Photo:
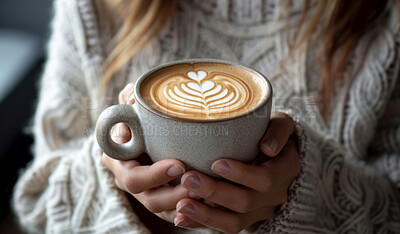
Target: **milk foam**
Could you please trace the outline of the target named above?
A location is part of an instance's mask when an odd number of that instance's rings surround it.
[[[180,108],[202,109],[207,114],[224,111],[224,109],[229,108],[232,112],[232,108],[238,107],[241,100],[245,100],[249,92],[240,92],[241,89],[247,91],[247,88],[242,84],[233,80],[227,80],[222,76],[214,76],[214,79],[207,80],[208,76],[207,71],[191,71],[187,73],[187,77],[193,80],[195,82],[184,82],[176,84],[175,83],[169,84],[167,82],[163,88],[163,95],[170,104]]]
[[[178,117],[200,119],[209,119],[222,118],[237,115],[255,107],[265,95],[265,88],[256,87],[259,85],[252,80],[255,74],[251,74],[247,71],[247,78],[238,75],[233,71],[215,68],[197,66],[190,69],[172,69],[168,72],[162,72],[162,74],[155,74],[153,78],[148,77],[142,86],[141,93],[149,103],[152,106],[156,109]]]

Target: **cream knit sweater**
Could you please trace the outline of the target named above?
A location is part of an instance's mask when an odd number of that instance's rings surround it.
[[[281,63],[288,51],[287,39],[294,31],[302,9],[303,0],[291,1],[288,23],[282,14],[283,0],[180,0],[177,9],[161,33],[130,61],[107,87],[106,93],[98,96],[99,84],[103,73],[101,65],[111,50],[110,35],[101,22],[91,0],[55,0],[55,17],[52,24],[53,33],[48,46],[48,59],[41,83],[41,91],[33,128],[35,139],[34,160],[22,175],[15,188],[13,206],[21,224],[30,232],[64,233],[77,232],[118,233],[147,233],[148,229],[139,221],[140,214],[133,213],[124,194],[117,189],[109,172],[101,163],[101,152],[93,136],[93,127],[100,112],[109,105],[116,104],[119,91],[129,82],[134,82],[137,77],[150,68],[165,62],[186,58],[202,57],[227,59],[253,66],[271,78],[277,73]],[[400,232],[400,82],[398,78],[400,39],[400,30],[396,13],[389,9],[386,18],[386,23],[380,26],[375,37],[367,34],[357,47],[338,90],[333,96],[330,121],[324,122],[316,105],[317,83],[320,61],[315,60],[315,50],[299,55],[297,62],[291,61],[282,75],[273,81],[274,93],[274,108],[290,113],[297,121],[297,135],[300,140],[302,171],[290,188],[288,200],[274,216],[259,227],[258,232],[311,233],[331,233],[335,232],[372,233]],[[372,40],[369,49],[366,42]]]

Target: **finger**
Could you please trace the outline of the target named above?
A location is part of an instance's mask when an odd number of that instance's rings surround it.
[[[247,165],[241,162],[230,159],[221,159],[214,162],[211,167],[212,171],[226,179],[253,189],[262,193],[267,193],[273,188],[279,187],[290,179],[291,179],[298,175],[300,171],[300,160],[296,145],[295,140],[291,137],[285,146],[277,156],[259,166],[253,165]]]
[[[261,165],[257,166],[253,165],[247,165],[237,161],[229,159],[222,159],[215,162],[212,166],[212,170],[226,179],[252,189],[250,195],[252,197],[239,197],[238,199],[245,203],[246,199],[250,199],[254,202],[247,202],[248,211],[253,210],[266,205],[271,206],[284,203],[287,199],[287,188],[281,186],[287,182],[287,178],[292,178],[294,177],[284,175],[286,172],[281,171],[279,175],[274,175],[275,171],[271,171],[267,166]],[[220,173],[222,170],[226,170],[226,167],[230,167],[229,172],[224,171]],[[217,172],[217,167],[224,167],[223,169],[219,168]],[[276,157],[271,159],[271,161],[281,156]],[[235,194],[240,195],[237,191]],[[230,207],[226,207],[231,209]]]
[[[114,182],[118,188],[125,191],[125,189],[119,181],[118,178],[117,179],[114,175]]]
[[[253,190],[251,190],[229,183],[222,181],[215,180],[198,172],[194,171],[190,171],[182,176],[181,180],[182,186],[194,193],[198,196],[205,199],[207,202],[204,204],[212,207],[214,203],[239,213],[245,213],[256,209],[265,204],[265,200],[264,195]]]
[[[298,151],[298,142],[296,136],[292,134],[289,138],[285,146],[286,147],[291,147],[295,149],[296,149],[297,153]]]
[[[129,102],[132,102],[132,98],[134,103],[133,93],[134,95],[134,84],[132,83],[128,83],[124,88],[119,94],[118,98],[119,104],[134,104]]]
[[[273,179],[271,175],[271,171],[267,168],[263,166],[251,165],[247,165],[241,162],[235,160],[229,159],[221,159],[214,162],[211,168],[213,172],[228,180],[245,186],[255,190],[262,193],[266,193],[270,191],[273,185]]]
[[[102,156],[102,162],[106,167],[112,171],[115,176],[117,171],[118,173],[119,171],[117,170],[129,170],[129,168],[133,168],[137,166],[140,166],[140,164],[135,160],[122,161],[114,159],[103,153]]]
[[[279,153],[286,143],[290,135],[292,135],[294,131],[294,123],[292,118],[286,114],[281,112],[273,112],[272,116],[265,134],[260,144],[261,151],[268,156],[274,157]]]
[[[135,194],[140,193],[149,189],[161,186],[182,175],[185,171],[183,163],[177,160],[173,159],[166,159],[155,163],[149,166],[137,166],[129,170],[129,173],[119,174],[118,177],[122,178],[123,183],[127,189],[130,193]]]
[[[134,194],[133,196],[149,210],[153,213],[159,213],[164,211],[171,210],[175,209],[178,202],[180,200],[187,197],[188,190],[180,185],[175,186],[167,186],[148,190],[138,194]]]
[[[165,184],[181,175],[185,172],[185,168],[182,162],[178,160],[174,159],[167,159],[159,161],[149,166],[141,166],[136,160],[122,161],[113,159],[105,155],[103,158],[103,163],[112,171],[126,191],[133,194],[137,194],[149,189],[161,186],[161,185]]]
[[[273,207],[268,207],[254,211],[243,214],[239,214],[234,212],[218,209],[220,208],[211,208],[197,201],[190,199],[186,198],[178,202],[177,207],[178,212],[203,225],[226,233],[237,233],[256,222],[270,218],[273,214]]]
[[[206,200],[204,199],[203,198],[202,203],[210,207],[218,207],[219,205],[209,200]]]
[[[301,165],[299,154],[294,140],[289,140],[286,146],[281,151],[278,156],[269,161],[262,164],[270,173],[271,181],[273,181],[273,187],[279,187],[283,185],[286,185],[288,181],[291,181],[300,173]]]
[[[188,228],[190,229],[204,227],[204,225],[199,224],[199,223],[192,220],[184,215],[180,214],[177,212],[176,212],[177,214],[173,221],[173,223],[177,226],[184,228]]]
[[[155,213],[155,215],[156,215],[162,219],[168,222],[173,223],[174,223],[175,218],[179,215],[182,215],[178,213],[175,208],[173,210],[169,210],[158,213]]]
[[[122,123],[118,123],[112,128],[112,132],[111,137],[113,141],[119,144],[122,144],[128,142],[131,138],[131,132],[129,128],[126,124]]]

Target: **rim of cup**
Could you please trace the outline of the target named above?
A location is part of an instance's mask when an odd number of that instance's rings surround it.
[[[219,59],[207,59],[201,58],[197,59],[190,59],[178,60],[167,63],[153,68],[141,75],[136,82],[134,88],[135,103],[137,103],[149,111],[161,117],[182,122],[206,123],[219,122],[236,119],[249,115],[255,112],[261,108],[266,104],[271,101],[273,93],[272,87],[267,77],[257,70],[251,67],[235,62]],[[261,102],[257,104],[257,106],[243,113],[236,115],[222,118],[212,119],[197,119],[185,118],[179,117],[172,115],[159,111],[146,102],[140,93],[140,85],[148,76],[161,69],[175,65],[182,64],[194,64],[197,63],[219,63],[227,65],[232,66],[238,67],[254,73],[263,79],[266,85],[267,93]]]

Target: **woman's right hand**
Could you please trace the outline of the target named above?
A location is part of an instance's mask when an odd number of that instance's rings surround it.
[[[181,161],[174,159],[168,159],[162,160],[150,165],[141,165],[138,160],[120,161],[103,154],[102,159],[103,164],[111,170],[114,175],[116,186],[132,195],[134,197],[150,211],[166,221],[173,223],[177,213],[175,209],[178,202],[182,199],[188,197],[188,190],[184,188],[180,184],[175,186],[166,185],[167,183],[180,176],[185,173],[185,166]],[[112,135],[114,141],[121,144],[127,142],[131,137],[129,129],[125,124],[119,123],[114,128]],[[133,85],[129,84],[119,93],[119,104],[134,104],[133,93]]]

